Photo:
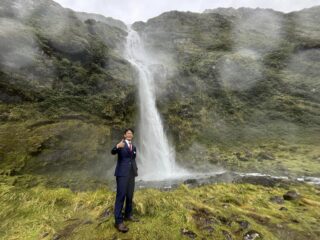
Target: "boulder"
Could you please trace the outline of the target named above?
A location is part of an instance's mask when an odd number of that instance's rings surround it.
[[[294,190],[291,190],[287,192],[283,195],[284,200],[290,200],[288,201],[292,200],[295,200],[299,198],[300,197],[298,193]]]

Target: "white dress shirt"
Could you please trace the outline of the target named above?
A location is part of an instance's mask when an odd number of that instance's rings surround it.
[[[125,141],[127,142],[129,148],[130,150],[130,144],[132,144],[132,141],[130,141],[126,139]]]

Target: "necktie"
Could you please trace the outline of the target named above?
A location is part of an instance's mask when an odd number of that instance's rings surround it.
[[[130,141],[129,144],[130,151],[132,151],[132,145]]]

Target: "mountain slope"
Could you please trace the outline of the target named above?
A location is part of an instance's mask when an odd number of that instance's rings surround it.
[[[319,6],[288,14],[264,9],[216,9],[198,13],[173,11],[164,13],[145,22],[137,22],[132,25],[143,38],[147,51],[155,61],[150,66],[154,71],[156,83],[157,105],[162,116],[166,131],[177,151],[177,161],[190,168],[200,169],[214,169],[216,165],[239,171],[258,171],[282,174],[319,175],[320,113],[319,81],[320,51]],[[112,145],[117,141],[124,127],[137,125],[138,107],[136,101],[136,72],[122,56],[127,33],[125,24],[120,21],[99,15],[75,12],[49,0],[33,1],[4,1],[0,2],[0,31],[4,37],[0,39],[0,121],[0,153],[2,174],[13,175],[26,173],[63,176],[73,171],[77,179],[89,177],[105,179],[112,176],[115,161],[109,152]]]
[[[243,155],[248,155],[247,159],[250,164],[250,169],[260,171],[268,171],[272,168],[281,168],[286,172],[293,169],[292,163],[299,165],[304,156],[297,153],[293,154],[279,149],[290,149],[290,145],[309,153],[308,158],[318,159],[319,152],[314,150],[319,148],[320,118],[319,70],[320,64],[320,34],[318,14],[320,7],[316,7],[286,14],[267,9],[223,9],[207,10],[203,13],[198,13],[171,11],[144,22],[136,22],[133,26],[143,37],[146,47],[159,61],[155,66],[156,81],[160,89],[157,93],[159,107],[164,117],[168,131],[174,138],[180,153],[179,159],[186,161],[184,155],[193,156],[197,160],[205,158],[213,162],[225,164],[226,161],[236,169],[249,166]],[[277,154],[280,166],[274,163],[251,161],[258,158],[258,153],[266,151]],[[287,163],[283,156],[292,158]],[[201,151],[205,156],[195,156]],[[312,161],[312,166],[317,166],[317,161]],[[162,76],[159,72],[166,72],[166,77]],[[304,172],[305,168],[300,166],[300,172]],[[226,148],[232,151],[226,155]],[[319,174],[319,168],[313,172]]]
[[[40,1],[1,1],[0,7],[1,20],[0,30],[2,37],[0,47],[1,57],[0,66],[1,131],[0,136],[1,148],[0,152],[1,160],[1,168],[4,172],[8,171],[25,172],[51,172],[60,174],[62,170],[84,170],[96,176],[105,177],[105,169],[112,168],[114,161],[109,154],[109,148],[111,144],[111,127],[116,132],[129,124],[134,124],[135,118],[135,89],[133,85],[134,72],[126,60],[121,57],[121,53],[126,36],[125,25],[119,21],[115,21],[120,27],[91,19],[86,20],[78,18],[78,14],[68,9],[63,8],[55,2],[47,0]],[[101,169],[102,164],[105,168]]]

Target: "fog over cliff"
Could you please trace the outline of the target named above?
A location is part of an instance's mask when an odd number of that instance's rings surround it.
[[[149,19],[159,15],[164,12],[175,10],[181,11],[202,12],[207,9],[226,8],[239,8],[243,7],[252,8],[267,8],[287,13],[289,12],[302,10],[304,8],[309,8],[320,4],[320,0],[299,1],[301,0],[284,0],[280,1],[274,0],[265,1],[247,0],[239,0],[235,1],[231,0],[218,0],[214,1],[208,0],[193,1],[185,0],[166,0],[155,2],[144,0],[137,0],[133,1],[127,0],[109,0],[107,3],[99,0],[87,1],[58,0],[56,1],[64,7],[70,8],[76,11],[96,13],[122,20],[123,21],[129,24],[133,23],[136,21],[146,21]]]
[[[156,108],[160,115],[164,133],[174,153],[176,163],[191,171],[200,172],[212,172],[220,170],[266,172],[273,174],[319,176],[320,87],[319,82],[320,50],[319,7],[315,7],[287,13],[270,9],[238,8],[215,8],[197,12],[175,10],[164,12],[145,21],[135,21],[131,26],[139,35],[150,60],[144,64],[152,74]],[[0,3],[0,53],[0,85],[1,113],[0,150],[2,174],[37,174],[48,177],[67,177],[72,171],[74,178],[112,180],[116,159],[110,153],[111,147],[118,142],[125,127],[131,126],[137,129],[136,145],[141,153],[146,149],[143,126],[138,127],[141,119],[138,85],[139,72],[124,54],[128,33],[128,25],[117,19],[92,13],[78,12],[64,8],[56,2],[48,0],[6,1]],[[144,160],[137,158],[138,162],[152,161],[151,156]],[[296,8],[304,8],[297,3]]]

